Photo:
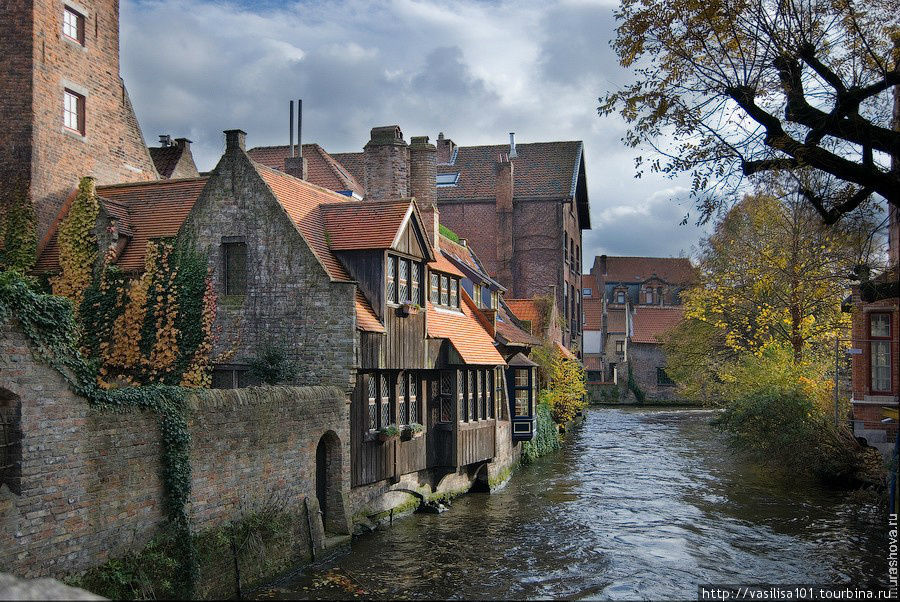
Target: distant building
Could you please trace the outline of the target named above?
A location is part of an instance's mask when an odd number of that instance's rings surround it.
[[[659,338],[677,325],[683,318],[681,291],[696,282],[695,269],[687,258],[619,257],[602,255],[596,258],[590,272],[583,276],[584,320],[584,349],[589,385],[626,385],[629,367],[638,386],[649,398],[672,399],[675,395],[674,383],[665,371],[666,364]]]
[[[150,155],[161,178],[168,179],[174,179],[197,178],[199,174],[193,158],[190,146],[192,141],[186,138],[178,138],[173,140],[170,135],[160,135],[160,146],[149,148]]]

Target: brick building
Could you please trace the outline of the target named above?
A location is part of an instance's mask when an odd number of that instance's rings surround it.
[[[582,141],[516,144],[511,137],[510,145],[460,146],[440,133],[436,142],[437,160],[432,169],[437,188],[433,200],[440,209],[442,223],[467,241],[493,279],[505,288],[510,298],[529,299],[539,296],[555,298],[564,325],[559,334],[559,342],[571,350],[581,353],[581,282],[582,230],[591,228]],[[369,198],[380,198],[401,192],[409,178],[405,162],[414,164],[420,156],[415,153],[416,139],[407,147],[386,131],[367,143],[364,152],[328,154],[316,145],[303,145],[303,155],[310,160],[309,179],[317,184],[346,193],[357,193]],[[284,145],[251,149],[248,154],[256,161],[281,170],[291,148]],[[383,175],[373,170],[373,158],[377,156],[385,157],[386,170]],[[407,192],[421,201],[427,190],[409,188]],[[322,169],[313,170],[312,161],[322,164]]]
[[[626,384],[629,366],[637,384],[649,397],[657,399],[673,399],[675,394],[674,384],[665,372],[665,358],[658,339],[682,320],[681,291],[696,282],[695,270],[687,258],[619,257],[602,255],[596,258],[590,272],[583,276],[584,318],[584,350],[589,366],[589,383],[595,385]]]
[[[118,0],[99,0],[86,6],[70,0],[38,1],[14,0],[0,4],[0,50],[4,58],[4,67],[0,71],[0,87],[4,92],[0,102],[0,179],[7,194],[30,199],[36,210],[38,240],[46,234],[64,201],[82,176],[93,176],[99,184],[155,180],[158,175],[145,144],[119,70]]]

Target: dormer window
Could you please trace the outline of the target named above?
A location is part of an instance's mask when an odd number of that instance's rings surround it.
[[[459,281],[458,277],[442,273],[431,271],[430,276],[431,288],[430,295],[430,299],[433,305],[447,307],[457,309],[460,307]]]
[[[85,43],[85,20],[84,15],[65,5],[63,17],[63,33],[65,37],[83,46]]]
[[[413,260],[388,254],[387,260],[386,281],[386,299],[388,303],[401,305],[405,303],[422,304],[420,284],[421,264]]]
[[[623,290],[617,290],[615,293],[615,304],[626,304],[626,292]]]

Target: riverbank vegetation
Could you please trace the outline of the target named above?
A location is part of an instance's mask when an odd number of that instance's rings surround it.
[[[874,478],[868,472],[866,454],[845,425],[849,405],[845,400],[838,409],[840,421],[835,425],[834,390],[835,339],[847,338],[849,315],[841,311],[841,302],[848,293],[855,267],[873,260],[872,240],[879,223],[872,208],[864,208],[835,226],[825,226],[799,195],[784,191],[774,180],[769,189],[746,197],[715,223],[713,233],[701,244],[699,285],[684,293],[686,320],[664,338],[668,361],[667,372],[679,383],[684,396],[725,408],[717,423],[728,433],[735,447],[770,465],[794,472],[808,472],[828,482],[845,484]]]

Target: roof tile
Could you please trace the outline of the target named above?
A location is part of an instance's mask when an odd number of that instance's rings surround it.
[[[634,317],[634,331],[631,338],[632,343],[647,343],[656,344],[660,343],[659,337],[667,333],[681,322],[683,318],[683,307],[638,307]]]

